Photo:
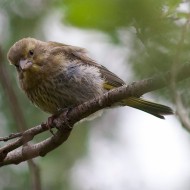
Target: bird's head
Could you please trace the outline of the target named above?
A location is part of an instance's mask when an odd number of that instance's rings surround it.
[[[40,41],[33,38],[24,38],[15,43],[10,49],[7,55],[8,59],[11,64],[15,66],[19,74],[27,72],[36,72],[40,71],[42,66],[43,66],[44,58],[45,54],[44,45],[45,42]]]

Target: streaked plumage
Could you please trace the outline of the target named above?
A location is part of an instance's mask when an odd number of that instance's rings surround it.
[[[13,44],[8,53],[8,59],[10,63],[16,66],[18,72],[20,85],[30,100],[41,109],[52,114],[56,114],[58,110],[77,105],[89,100],[100,95],[113,88],[121,86],[126,83],[106,68],[98,64],[87,56],[84,49],[77,47],[54,42],[44,42],[31,38],[25,38]],[[147,112],[160,118],[164,118],[163,115],[172,114],[173,112],[169,107],[147,101],[134,97],[130,97],[117,104],[120,105],[127,105],[141,110]]]

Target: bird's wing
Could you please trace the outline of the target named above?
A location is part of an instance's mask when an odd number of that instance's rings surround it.
[[[87,54],[86,50],[82,48],[74,46],[64,44],[55,42],[49,42],[51,46],[55,47],[56,49],[58,48],[57,52],[63,52],[69,55],[68,57],[69,57],[72,59],[80,59],[83,64],[87,64],[98,68],[102,76],[105,80],[104,88],[108,90],[112,89],[112,88],[121,86],[125,84],[125,82],[116,75],[110,71],[105,67],[99,64],[98,64],[93,60],[88,57]]]
[[[125,82],[116,75],[103,66],[98,64],[97,64],[94,66],[98,65],[98,67],[102,76],[105,80],[104,87],[105,89],[109,90],[115,87],[119,87],[125,84]]]

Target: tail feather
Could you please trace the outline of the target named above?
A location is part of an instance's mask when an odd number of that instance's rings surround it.
[[[157,117],[162,119],[166,119],[164,117],[164,115],[169,115],[173,114],[173,110],[170,107],[159,104],[144,100],[144,99],[134,97],[130,97],[122,101],[124,104],[125,105],[141,110]]]

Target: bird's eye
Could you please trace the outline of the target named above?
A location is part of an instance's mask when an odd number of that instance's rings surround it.
[[[29,50],[29,55],[32,56],[34,55],[34,51],[33,50]]]

